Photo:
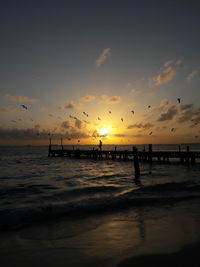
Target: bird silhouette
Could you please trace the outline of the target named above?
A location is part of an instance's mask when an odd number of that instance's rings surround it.
[[[149,135],[152,135],[153,132],[150,132]]]
[[[173,128],[171,128],[171,132],[172,132],[176,129]]]
[[[178,103],[180,103],[181,99],[182,98],[177,98]]]
[[[151,105],[149,105],[148,108],[151,108]]]
[[[83,112],[84,115],[88,117],[88,114],[85,112]]]
[[[123,118],[121,118],[122,123],[123,122]]]
[[[131,111],[133,115],[134,113],[133,109],[132,111]]]
[[[26,109],[27,111],[28,107],[22,104],[22,106],[21,104],[22,108]]]

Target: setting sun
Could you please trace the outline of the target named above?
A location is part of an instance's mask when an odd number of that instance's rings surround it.
[[[103,128],[99,129],[99,134],[104,137],[108,137],[109,131],[109,129],[107,128]]]

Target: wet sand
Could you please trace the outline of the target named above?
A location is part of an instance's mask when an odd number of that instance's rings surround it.
[[[70,266],[74,267],[91,266],[104,266],[108,267],[121,266],[157,266],[161,267],[170,266],[200,266],[199,254],[200,250],[200,229],[199,202],[195,203],[181,203],[174,206],[158,207],[124,211],[115,213],[96,216],[73,219],[65,218],[57,220],[53,222],[49,221],[15,230],[2,232],[0,236],[0,267],[33,267],[38,266],[59,267]]]
[[[142,255],[126,259],[122,261],[121,262],[118,266],[119,267],[127,266],[142,267],[147,267],[145,266],[152,267],[157,267],[155,266],[164,267],[183,266],[192,267],[192,266],[196,267],[200,266],[200,242],[185,246],[183,249],[177,252],[168,254],[162,254]]]

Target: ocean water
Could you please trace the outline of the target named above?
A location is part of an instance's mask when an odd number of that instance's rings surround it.
[[[124,256],[135,255],[142,252],[163,251],[168,251],[179,248],[185,244],[200,240],[199,224],[200,220],[200,164],[188,165],[183,165],[175,162],[171,163],[141,163],[141,176],[139,181],[134,179],[133,161],[122,162],[122,161],[63,158],[47,158],[48,147],[30,147],[1,147],[0,154],[1,169],[0,174],[0,230],[1,234],[0,243],[1,255],[6,262],[10,249],[14,256],[13,266],[32,266],[29,261],[23,264],[24,252],[41,250],[39,254],[30,257],[33,264],[37,264],[37,260],[42,258],[47,249],[52,248],[51,253],[59,250],[56,260],[60,259],[60,266],[68,261],[68,266],[81,266],[90,265],[98,259],[99,265],[115,266]],[[153,146],[153,150],[178,150],[178,145],[159,145]],[[200,151],[200,145],[192,145],[190,151]],[[132,150],[131,146],[118,146],[118,149]],[[66,252],[61,254],[60,248]],[[49,266],[50,262],[42,262]],[[138,146],[140,150],[144,146]],[[186,149],[186,145],[181,148]]]

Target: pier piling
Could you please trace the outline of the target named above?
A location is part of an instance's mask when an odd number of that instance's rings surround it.
[[[133,155],[134,159],[133,157],[135,172],[135,178],[139,178],[140,176],[140,169],[138,155],[138,151],[136,147],[133,147]]]

